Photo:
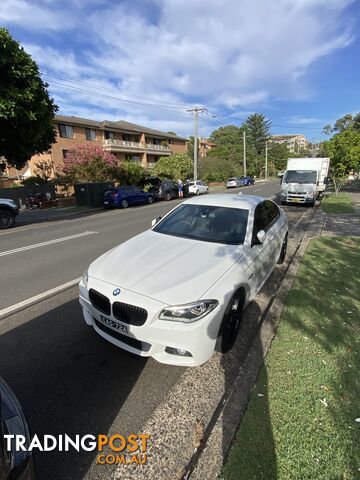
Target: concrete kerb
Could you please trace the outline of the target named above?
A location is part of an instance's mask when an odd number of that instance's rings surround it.
[[[286,297],[292,285],[309,240],[320,234],[323,222],[323,213],[317,210],[283,278],[262,317],[262,325],[245,359],[230,382],[231,388],[227,391],[224,375],[221,355],[216,353],[206,364],[200,367],[186,370],[176,385],[169,393],[166,401],[159,405],[142,431],[152,436],[148,453],[148,462],[144,465],[121,465],[116,468],[113,478],[117,480],[143,479],[149,480],[161,478],[162,480],[199,479],[211,480],[219,477],[227,454],[247,405],[248,399],[276,330]],[[228,361],[236,361],[235,356]]]

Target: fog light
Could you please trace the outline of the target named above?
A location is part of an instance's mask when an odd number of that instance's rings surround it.
[[[165,352],[171,354],[175,355],[188,357],[192,357],[192,354],[189,352],[183,349],[179,349],[167,346],[165,349]]]

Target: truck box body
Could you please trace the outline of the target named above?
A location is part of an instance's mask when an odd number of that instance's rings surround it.
[[[320,158],[310,157],[308,158],[289,158],[287,164],[287,168],[282,181],[281,199],[282,203],[301,203],[314,205],[316,199],[319,194],[325,190],[329,168],[330,158]]]

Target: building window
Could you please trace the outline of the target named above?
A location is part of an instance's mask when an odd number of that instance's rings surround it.
[[[91,141],[96,140],[96,131],[94,129],[86,128],[85,127],[86,140]]]
[[[114,132],[106,130],[104,132],[105,139],[112,139],[113,141],[114,137]]]
[[[63,149],[62,152],[63,159],[65,159],[66,158],[69,151],[70,150]]]
[[[125,160],[129,162],[136,163],[141,163],[141,160],[139,156],[137,155],[132,155],[126,154],[125,156]]]
[[[59,124],[59,129],[60,137],[65,138],[73,138],[74,134],[73,133],[73,127],[69,125],[61,124]]]

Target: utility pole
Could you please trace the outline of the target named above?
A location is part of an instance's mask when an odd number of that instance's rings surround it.
[[[247,174],[246,163],[246,133],[244,129],[243,134],[243,162],[244,176],[248,175]]]
[[[266,139],[265,144],[265,180],[267,180],[268,174],[268,144]]]
[[[193,167],[193,171],[194,181],[198,180],[197,179],[197,175],[198,153],[198,124],[199,114],[202,113],[207,112],[206,108],[199,107],[195,107],[191,109],[186,110],[189,112],[193,114],[194,114],[194,150]]]

